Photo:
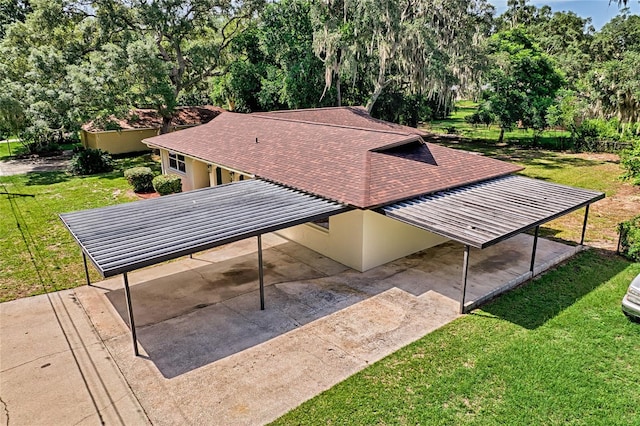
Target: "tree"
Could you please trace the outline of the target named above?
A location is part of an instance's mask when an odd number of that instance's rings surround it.
[[[245,29],[246,23],[261,4],[260,0],[239,2],[231,0],[160,0],[156,1],[134,0],[96,0],[93,4],[102,26],[113,33],[127,33],[131,43],[124,39],[129,61],[128,71],[134,82],[133,92],[138,104],[148,104],[157,109],[163,118],[162,134],[168,131],[180,96],[204,85],[208,78],[225,73],[226,52],[231,41]]]
[[[575,87],[593,64],[591,46],[594,36],[595,30],[591,23],[591,18],[582,18],[571,12],[556,12],[551,16],[526,27],[526,30],[537,43],[541,50],[546,54],[554,58],[559,69],[563,71],[569,83]]]
[[[234,58],[229,67],[229,72],[224,76],[213,79],[213,98],[220,103],[227,103],[238,111],[269,110],[287,108],[305,108],[329,105],[332,100],[330,96],[321,100],[324,83],[324,65],[315,55],[312,48],[313,34],[310,17],[310,0],[285,0],[275,3],[268,4],[262,11],[258,19],[230,44],[230,55]]]
[[[6,27],[6,33],[0,44],[0,82],[3,88],[3,101],[0,107],[0,115],[20,117],[15,128],[30,150],[36,150],[64,137],[69,131],[77,129],[79,125],[74,112],[74,97],[69,88],[67,70],[69,66],[80,64],[88,51],[95,48],[99,34],[92,22],[85,20],[87,14],[78,11],[62,0],[34,0],[31,4],[34,10],[25,16],[24,21],[17,21]],[[14,115],[17,110],[20,114]]]
[[[610,118],[614,117],[619,119],[621,123],[628,124],[640,122],[640,76],[638,72],[640,68],[640,51],[626,51],[619,60],[610,60],[594,67],[588,77],[588,82],[590,90],[588,93],[589,97],[593,102],[592,107],[594,115]]]
[[[640,16],[627,14],[625,9],[621,13],[604,26],[600,32],[595,35],[592,47],[594,54],[594,63],[591,70],[586,76],[583,81],[586,91],[586,95],[591,102],[591,113],[597,117],[610,118],[618,118],[621,123],[632,123],[640,121],[640,77],[638,73],[640,66]]]
[[[492,62],[496,65],[488,72],[487,79],[488,88],[483,94],[482,110],[493,113],[497,119],[501,128],[499,142],[503,142],[504,130],[513,128],[517,122],[523,127],[541,130],[546,127],[546,117],[548,108],[553,104],[557,90],[563,86],[563,80],[550,59],[538,49],[522,29],[517,28],[513,30],[501,32],[491,37],[489,44]]]
[[[469,65],[479,53],[479,41],[483,33],[488,31],[493,10],[485,0],[443,2],[432,0],[387,0],[383,2],[374,2],[363,0],[337,0],[326,2],[315,2],[312,7],[315,52],[325,64],[325,90],[335,86],[339,106],[342,100],[342,81],[357,81],[360,77],[371,87],[367,96],[367,109],[371,111],[380,94],[393,84],[410,93],[422,93],[440,98],[443,103],[452,100],[451,87],[469,76],[475,69]]]
[[[24,22],[26,18],[27,14],[31,12],[31,6],[29,0],[0,0],[0,40],[6,35],[5,27],[15,22]]]
[[[534,5],[529,4],[529,0],[507,0],[507,10],[495,20],[498,31],[512,29],[519,26],[528,27],[549,20],[551,13],[551,9],[549,6],[545,6],[538,8]]]

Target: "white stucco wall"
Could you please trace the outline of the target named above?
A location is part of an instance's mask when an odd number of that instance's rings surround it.
[[[187,174],[189,181],[190,189],[195,189],[207,187],[209,186],[209,172],[207,163],[186,157],[186,161]]]
[[[364,271],[391,261],[446,242],[447,238],[395,220],[367,209],[363,216],[363,259],[362,266]]]
[[[448,239],[368,210],[356,210],[334,216],[329,218],[329,231],[313,225],[305,224],[276,232],[288,239],[310,248],[330,258],[359,271],[364,271],[427,248],[446,242]]]
[[[197,159],[185,156],[185,173],[169,168],[169,151],[161,148],[160,152],[162,169],[162,174],[174,174],[180,176],[182,183],[182,190],[187,191],[220,184],[228,183],[234,181],[239,181],[241,176],[244,179],[251,179],[250,175],[241,172],[229,170],[221,166],[221,170],[222,182],[216,182],[216,165],[207,163]]]
[[[329,230],[310,224],[305,224],[278,231],[276,233],[290,240],[305,246],[343,264],[357,270],[362,270],[362,227],[364,210],[355,210],[329,217]]]

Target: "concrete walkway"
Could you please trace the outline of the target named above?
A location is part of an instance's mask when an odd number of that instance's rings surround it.
[[[68,291],[0,304],[1,347],[0,395],[6,404],[12,424],[47,424],[103,421],[108,424],[216,424],[263,424],[272,420],[369,365],[458,317],[463,248],[460,244],[448,243],[360,274],[296,244],[270,234],[263,237],[266,287],[266,311],[259,310],[255,240],[246,240],[182,260],[134,272],[129,275],[141,357],[133,357],[121,277]],[[532,237],[521,235],[483,251],[471,250],[468,293],[471,303],[502,287],[515,285],[528,275]],[[536,264],[546,268],[575,253],[576,248],[540,239]]]

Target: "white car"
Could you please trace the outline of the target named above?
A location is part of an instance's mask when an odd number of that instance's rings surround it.
[[[622,311],[631,319],[640,322],[640,275],[639,273],[631,283],[625,296],[622,301]]]

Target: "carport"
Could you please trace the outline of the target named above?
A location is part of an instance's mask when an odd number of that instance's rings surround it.
[[[584,242],[590,204],[605,197],[604,193],[571,187],[515,175],[502,177],[411,199],[381,208],[382,213],[392,218],[449,238],[465,245],[462,273],[462,296],[460,302],[460,313],[466,313],[465,301],[470,247],[483,249],[528,230],[534,229],[534,236],[529,273],[529,278],[533,278],[536,250],[540,225],[576,210],[585,207],[585,212],[581,236],[580,245]]]
[[[329,217],[350,210],[348,206],[274,183],[258,179],[205,188],[180,194],[97,209],[61,214],[61,218],[82,249],[88,285],[87,258],[104,278],[122,274],[134,352],[139,355],[127,273],[141,268],[252,237],[257,237],[260,305],[264,310],[264,285],[261,236],[266,233]],[[483,249],[528,230],[535,230],[528,279],[533,277],[540,225],[585,206],[585,212],[580,246],[584,241],[590,204],[605,197],[603,193],[513,175],[509,175],[465,186],[417,197],[380,208],[380,212],[389,217],[449,238],[464,245],[460,313],[466,313],[470,307],[465,304],[470,247]]]
[[[87,281],[90,286],[87,264],[87,258],[104,278],[122,274],[135,356],[139,354],[127,273],[141,268],[252,237],[257,237],[260,292],[260,307],[264,310],[264,286],[261,235],[307,222],[323,219],[350,210],[344,205],[263,180],[249,180],[152,199],[101,208],[61,214],[60,218],[81,247]]]

